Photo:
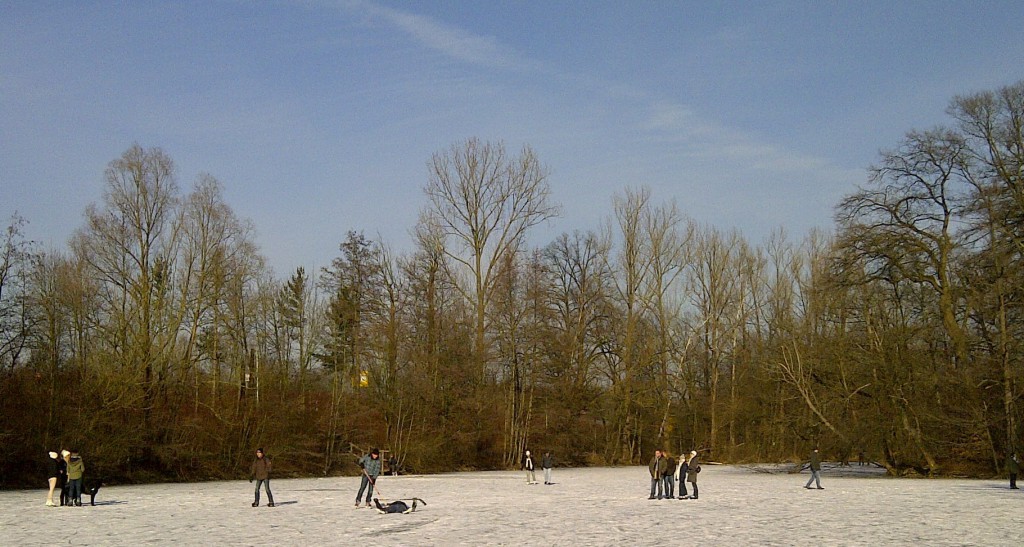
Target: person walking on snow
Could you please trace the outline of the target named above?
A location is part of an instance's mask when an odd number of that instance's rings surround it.
[[[1011,450],[1008,454],[1007,459],[1007,470],[1009,475],[1010,485],[1010,489],[1018,489],[1016,482],[1020,469],[1020,463],[1015,453]]]
[[[687,465],[687,480],[691,485],[693,493],[688,499],[698,499],[698,495],[697,476],[700,471],[699,459],[696,451],[692,449]]]
[[[545,453],[542,459],[542,466],[544,473],[544,484],[547,485],[554,484],[551,480],[551,476],[553,464],[553,458],[549,452],[545,452]]]
[[[655,493],[657,490],[657,499],[663,499],[663,490],[664,484],[663,477],[667,464],[666,459],[664,458],[661,450],[657,449],[654,456],[649,464],[649,470],[651,478],[651,487],[650,494],[648,499],[655,499]]]
[[[811,476],[805,485],[805,489],[811,489],[811,483],[815,482],[818,489],[823,489],[820,482],[820,476],[821,464],[819,451],[816,447],[811,454],[808,466],[811,472]]]
[[[270,475],[272,468],[272,463],[270,457],[265,454],[262,448],[258,448],[255,454],[255,458],[251,466],[250,483],[256,480],[255,497],[252,507],[259,507],[260,499],[260,489],[262,484],[266,491],[268,499],[268,507],[275,507],[272,493],[269,484]]]
[[[362,475],[360,485],[355,502],[355,506],[359,507],[363,492],[366,491],[365,503],[367,507],[371,507],[371,499],[373,494],[375,482],[381,473],[382,464],[378,448],[372,448],[370,453],[363,456],[359,459],[358,463],[362,471]]]
[[[535,465],[529,450],[526,450],[522,463],[522,467],[526,472],[526,478],[527,484],[537,484],[535,473]]]

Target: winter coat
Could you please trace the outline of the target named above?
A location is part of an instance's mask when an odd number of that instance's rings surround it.
[[[379,476],[381,472],[382,462],[379,456],[377,458],[373,458],[371,454],[367,454],[360,458],[358,463],[365,471],[368,476],[375,479]]]
[[[665,457],[666,463],[666,468],[664,472],[663,471],[663,476],[674,476],[677,468],[677,463],[675,459],[671,457]]]
[[[80,479],[84,476],[85,468],[84,461],[78,455],[72,455],[68,464],[67,472],[69,480],[76,480]]]
[[[47,478],[58,478],[60,475],[60,471],[59,460],[56,458],[48,458],[47,465]]]
[[[524,456],[522,463],[522,469],[532,471],[535,469],[535,465],[533,461],[532,456]]]
[[[657,456],[649,462],[649,471],[652,479],[659,479],[664,475],[667,464],[666,458]]]
[[[809,466],[812,471],[821,471],[821,464],[819,452],[813,451],[810,457],[810,461]]]
[[[550,469],[553,468],[553,458],[548,454],[547,454],[543,457],[542,462],[542,467],[546,469]]]
[[[67,462],[62,458],[57,459],[58,469],[58,473],[57,477],[58,481],[58,485],[62,487],[67,483]]]
[[[693,483],[697,483],[697,476],[698,474],[697,469],[699,466],[699,461],[698,456],[694,455],[688,462],[687,477],[687,482]]]
[[[1016,475],[1020,472],[1020,466],[1014,454],[1012,454],[1007,457],[1007,467],[1008,473]]]
[[[251,476],[258,480],[265,480],[269,479],[269,476],[272,469],[272,463],[270,457],[265,455],[261,458],[258,457],[254,459],[251,468]]]
[[[676,474],[676,478],[681,482],[685,481],[687,476],[688,465],[685,459],[682,459],[680,463]]]

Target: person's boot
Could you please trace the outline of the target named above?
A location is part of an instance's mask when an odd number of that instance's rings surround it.
[[[252,504],[252,507],[258,507],[259,503],[258,501],[254,501]]]

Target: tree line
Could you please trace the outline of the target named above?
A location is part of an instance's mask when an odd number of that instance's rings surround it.
[[[251,223],[235,216],[214,176],[200,175],[188,192],[180,191],[172,159],[160,149],[134,145],[107,166],[101,200],[85,209],[84,221],[64,250],[42,250],[25,237],[27,220],[14,216],[4,233],[0,273],[0,485],[35,485],[47,450],[77,448],[108,481],[194,480],[240,476],[255,446],[266,446],[285,475],[337,474],[354,471],[353,455],[374,445],[390,451],[408,472],[513,468],[525,449],[551,451],[566,465],[637,464],[657,447],[677,453],[696,447],[704,458],[729,462],[790,460],[818,445],[826,456],[845,460],[864,454],[893,473],[990,475],[1000,470],[1007,451],[1020,447],[1024,263],[1024,82],[951,100],[948,125],[911,133],[882,154],[864,183],[837,204],[833,236],[815,231],[794,242],[780,229],[755,245],[738,232],[692,222],[673,201],[657,201],[645,187],[623,189],[601,227],[565,233],[539,248],[528,244],[530,231],[560,212],[550,198],[549,173],[530,146],[511,152],[502,143],[468,139],[432,156],[424,189],[427,203],[413,228],[414,246],[405,253],[351,230],[328,268],[276,278],[260,254]]]

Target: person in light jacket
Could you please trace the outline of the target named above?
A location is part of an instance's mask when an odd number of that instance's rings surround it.
[[[526,478],[527,484],[537,484],[535,473],[535,465],[533,459],[529,450],[526,450],[522,462],[522,468],[526,473]]]
[[[700,470],[699,459],[696,451],[692,449],[687,464],[687,482],[689,482],[693,493],[688,499],[698,499],[698,493],[697,476]]]
[[[688,466],[686,454],[680,456],[680,460],[676,474],[679,484],[679,500],[689,499],[689,497],[686,485]]]
[[[68,505],[75,504],[73,505],[81,507],[82,483],[86,468],[84,462],[77,451],[72,450],[69,457],[67,471],[68,475],[69,493]]]

